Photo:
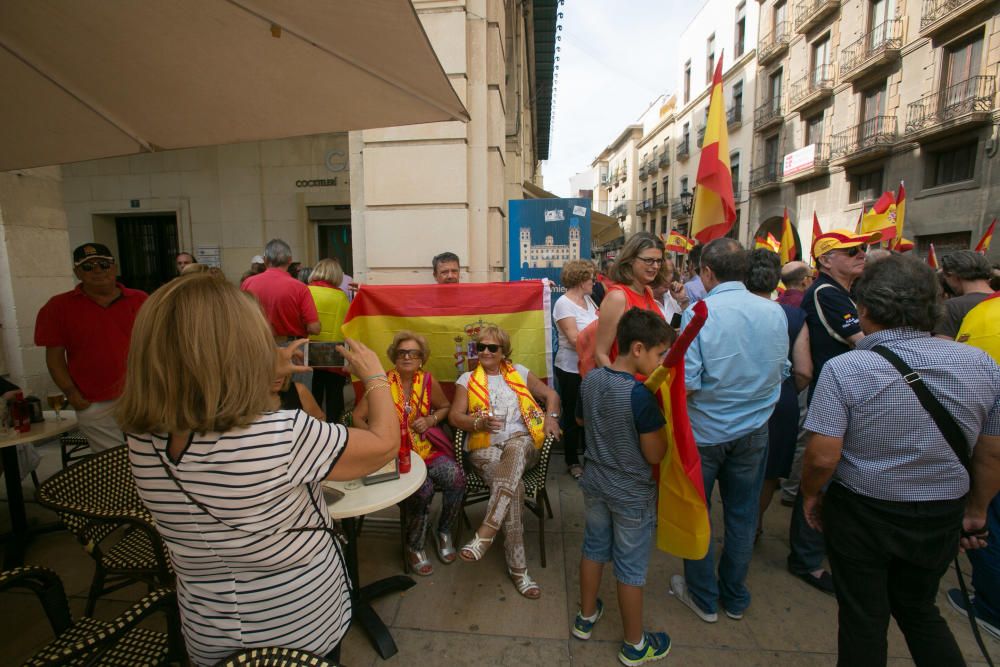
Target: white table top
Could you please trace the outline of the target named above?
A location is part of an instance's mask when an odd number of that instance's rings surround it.
[[[343,519],[367,515],[395,504],[408,497],[418,490],[426,478],[426,464],[414,451],[411,455],[411,468],[409,472],[401,474],[398,479],[363,486],[353,489],[344,488],[349,482],[331,481],[323,482],[324,486],[343,492],[346,496],[328,506],[330,516],[335,519]]]
[[[10,427],[7,434],[0,434],[0,448],[32,443],[54,438],[77,428],[77,419],[74,412],[70,410],[61,410],[62,421],[56,421],[54,411],[44,411],[45,421],[40,423],[32,423],[30,431],[26,433],[19,433]]]

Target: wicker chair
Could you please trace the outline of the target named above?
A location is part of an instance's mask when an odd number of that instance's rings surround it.
[[[50,569],[34,566],[28,566],[0,573],[0,592],[15,588],[28,588],[36,594],[55,634],[55,639],[26,661],[25,666],[91,665],[133,667],[137,665],[163,665],[184,660],[183,645],[176,615],[176,596],[174,590],[162,588],[154,590],[112,621],[102,621],[86,617],[73,621],[63,585],[59,577]],[[166,611],[168,621],[168,634],[138,627],[139,623],[157,611]]]
[[[129,466],[127,446],[121,446],[86,458],[56,474],[43,483],[37,494],[38,503],[57,512],[69,531],[73,533],[97,564],[84,614],[91,616],[98,597],[140,581],[146,583],[151,590],[162,586],[173,587],[173,574],[164,544],[155,528],[153,519],[140,500]]]
[[[234,654],[225,660],[217,663],[214,667],[337,667],[337,663],[309,652],[300,650],[274,647],[247,649]]]
[[[537,465],[524,472],[522,479],[525,489],[525,506],[539,519],[539,535],[540,563],[542,567],[546,567],[545,537],[545,517],[554,518],[546,489],[546,480],[552,445],[556,439],[549,435],[543,443]],[[466,496],[463,502],[463,513],[466,525],[471,528],[467,515],[464,515],[464,507],[489,500],[490,490],[486,483],[469,464],[465,450],[466,432],[455,428],[453,443],[456,460],[461,462],[466,478]]]

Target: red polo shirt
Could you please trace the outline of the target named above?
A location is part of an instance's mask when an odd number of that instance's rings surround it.
[[[253,294],[261,305],[275,335],[280,336],[307,337],[306,324],[319,321],[317,310],[311,294],[307,286],[290,275],[285,269],[272,267],[259,274],[247,278],[241,285],[241,289]]]
[[[122,295],[104,308],[83,292],[80,284],[72,291],[53,296],[37,315],[34,341],[37,346],[65,348],[68,368],[74,383],[87,401],[98,402],[113,400],[120,395],[123,387],[128,353],[133,325],[138,311],[148,297],[144,292],[117,285]]]

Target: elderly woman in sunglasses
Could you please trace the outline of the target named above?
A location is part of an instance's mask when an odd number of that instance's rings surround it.
[[[440,386],[423,366],[429,357],[429,347],[425,338],[419,334],[406,330],[397,332],[386,353],[395,366],[387,374],[393,401],[401,427],[408,427],[414,452],[423,459],[427,467],[427,477],[421,487],[402,503],[407,518],[406,533],[407,558],[412,570],[421,577],[433,574],[433,567],[424,549],[430,520],[431,504],[436,490],[442,492],[442,508],[434,536],[439,560],[446,565],[455,561],[457,554],[451,535],[451,529],[461,509],[466,483],[461,465],[456,462],[450,440],[439,426],[449,413],[450,404]],[[365,395],[352,411],[354,425],[364,425],[368,414],[368,403]]]
[[[512,350],[509,335],[497,325],[487,324],[481,328],[476,338],[478,365],[474,371],[464,374],[458,379],[449,418],[452,425],[470,434],[468,442],[469,462],[490,487],[490,497],[484,520],[471,541],[460,550],[461,559],[471,562],[481,560],[502,527],[508,572],[519,593],[530,599],[537,599],[541,593],[539,586],[527,573],[523,536],[524,471],[537,464],[542,445],[547,436],[559,437],[560,399],[554,391],[523,366],[510,361]]]

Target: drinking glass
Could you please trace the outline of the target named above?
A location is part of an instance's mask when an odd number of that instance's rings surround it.
[[[60,414],[60,410],[64,408],[67,402],[65,395],[61,393],[51,393],[47,395],[47,401],[50,407],[56,414],[56,420],[59,421],[63,420]]]
[[[500,422],[501,426],[501,430],[503,430],[506,424],[509,412],[507,408],[497,408],[493,410],[493,417]]]

